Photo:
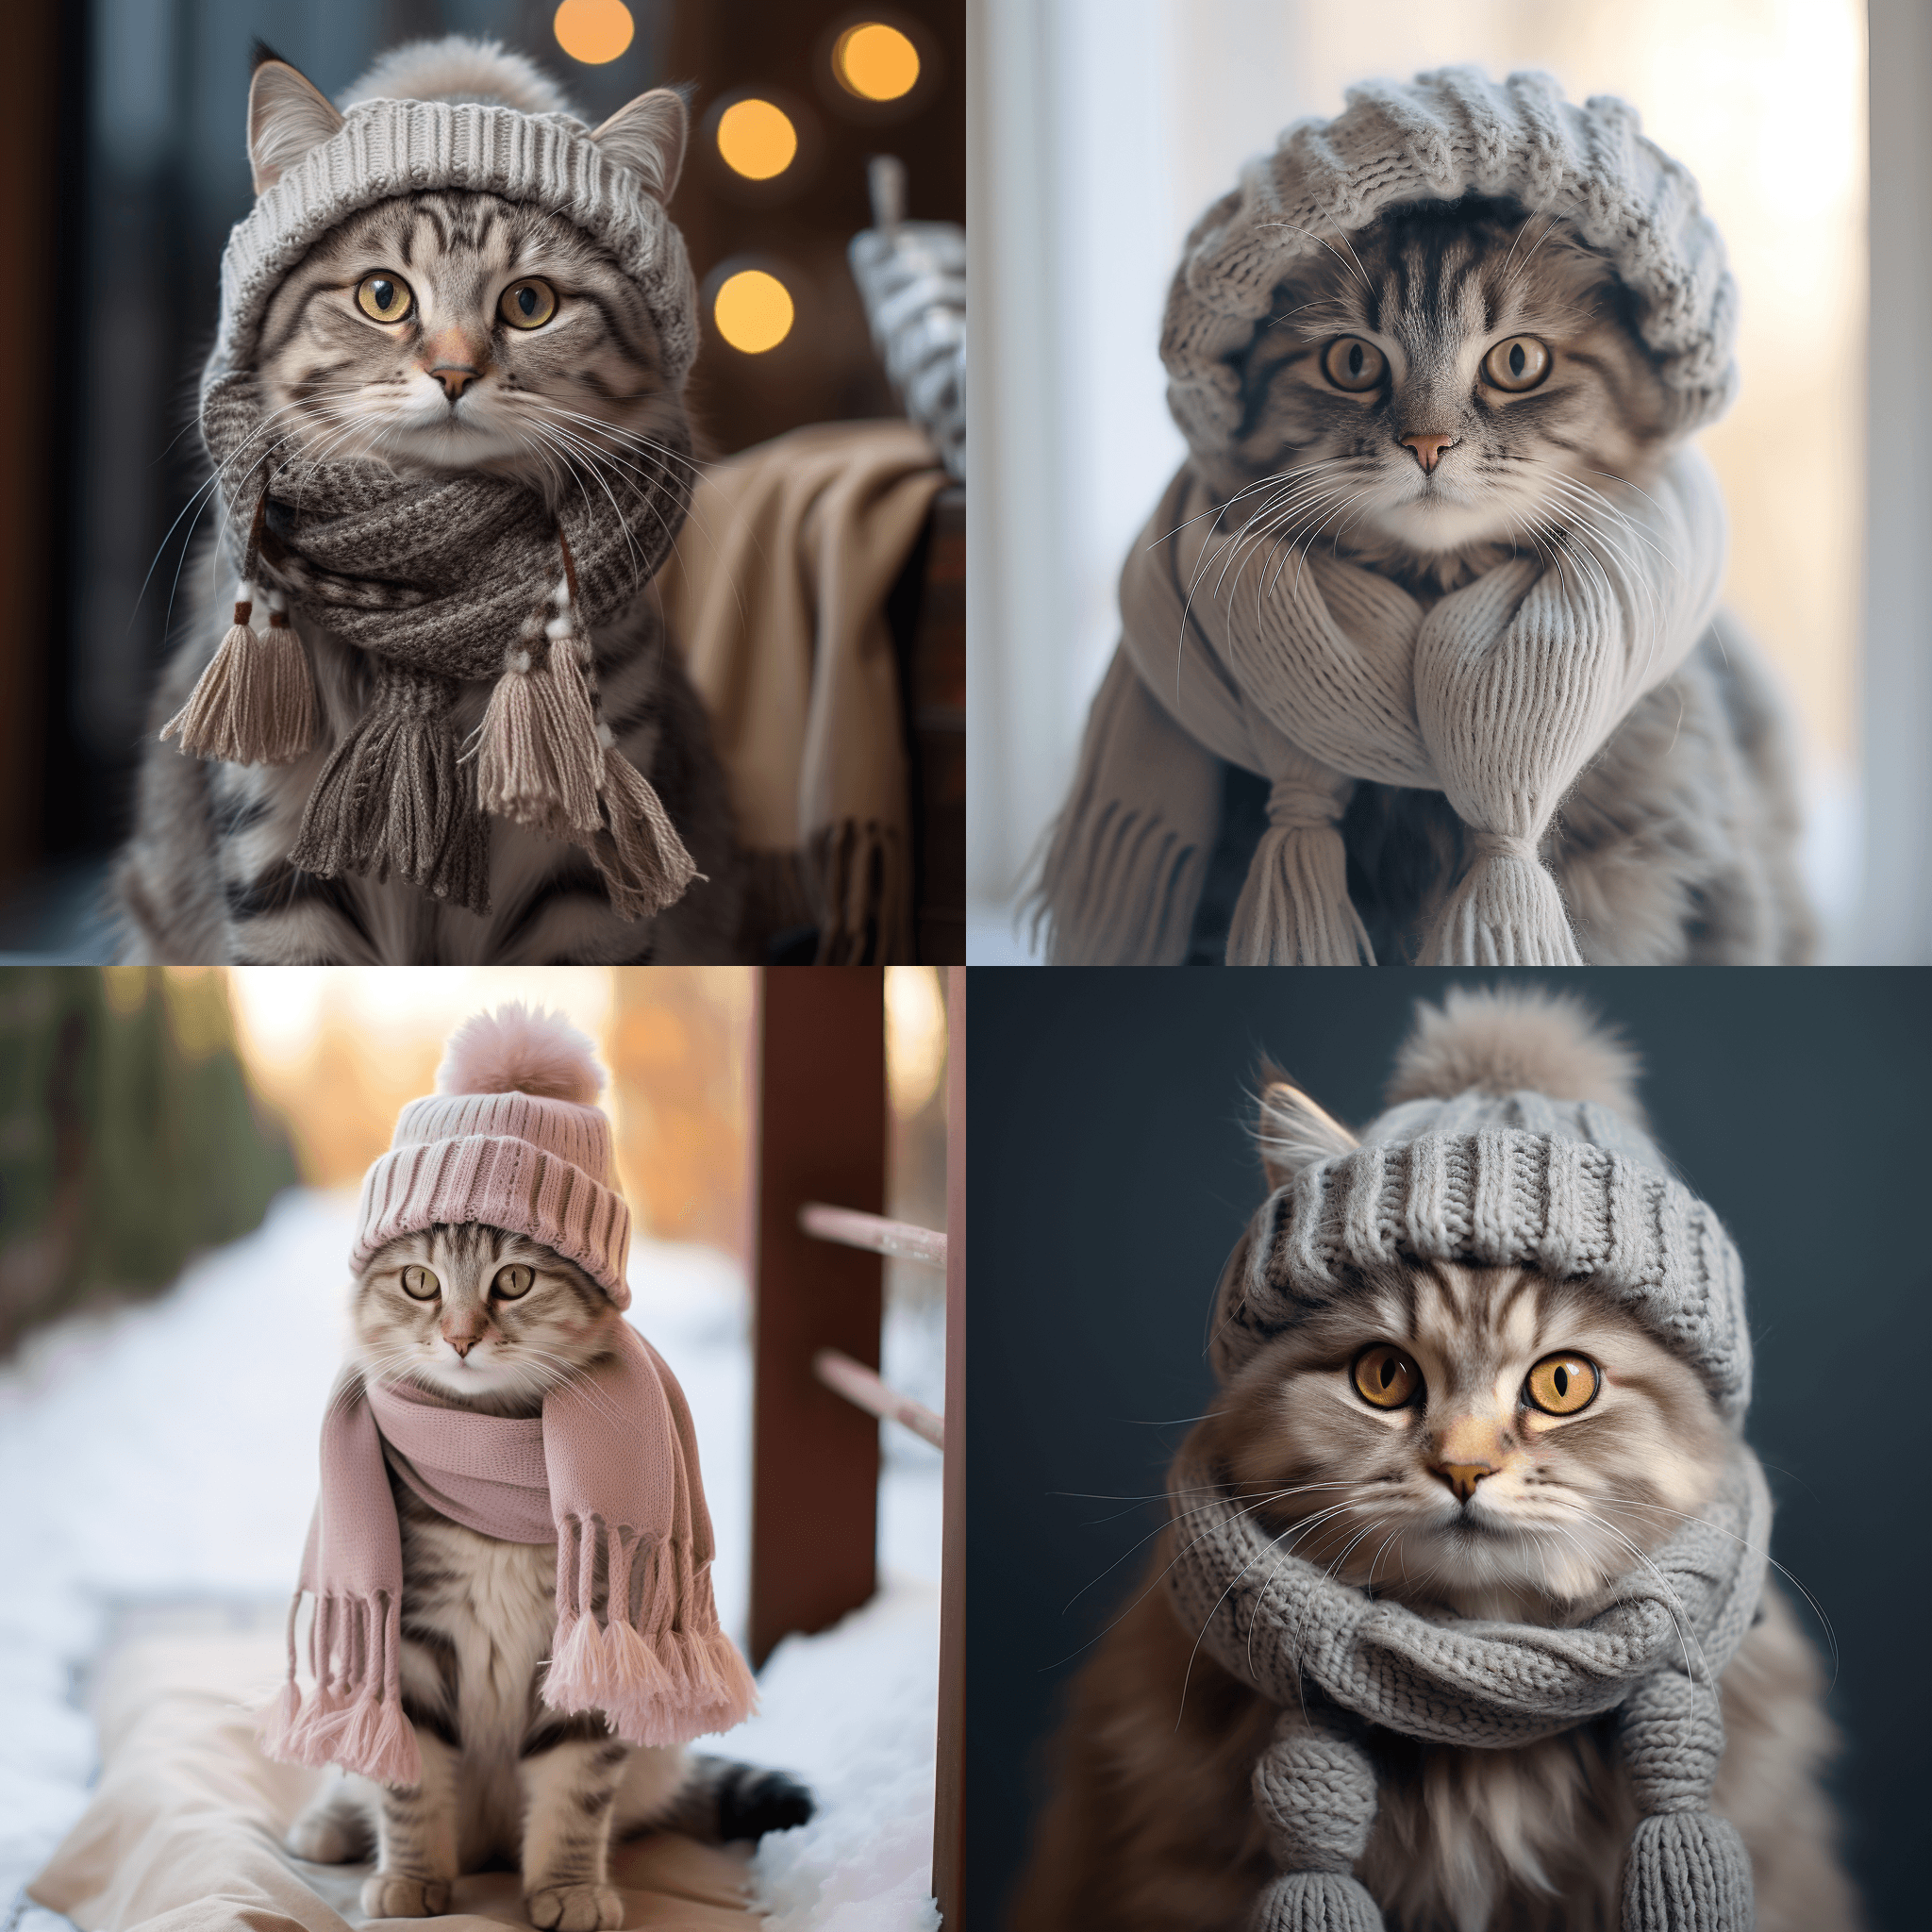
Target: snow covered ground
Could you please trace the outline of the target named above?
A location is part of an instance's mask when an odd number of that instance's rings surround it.
[[[280,1197],[260,1231],[198,1261],[162,1300],[37,1331],[0,1377],[0,1914],[81,1813],[94,1768],[92,1730],[73,1688],[122,1607],[157,1601],[259,1604],[288,1597],[313,1503],[316,1424],[340,1357],[353,1198],[296,1191]],[[805,1775],[823,1799],[812,1825],[768,1840],[757,1862],[774,1932],[924,1932],[939,1922],[927,1896],[937,1680],[940,1457],[892,1428],[881,1489],[880,1595],[832,1631],[782,1643],[761,1676],[761,1712],[724,1748]],[[714,1579],[722,1616],[741,1630],[748,1581],[749,1378],[743,1282],[736,1263],[711,1250],[640,1241],[632,1254],[633,1319],[670,1360],[691,1402],[719,1548]],[[941,1377],[937,1311],[894,1305],[886,1334],[887,1374],[937,1409]],[[52,1932],[66,1922],[33,1909],[21,1932]]]

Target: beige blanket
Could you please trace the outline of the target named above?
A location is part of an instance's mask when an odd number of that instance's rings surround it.
[[[797,911],[818,926],[820,963],[881,963],[913,958],[913,851],[903,706],[884,600],[906,563],[945,475],[923,432],[901,421],[808,425],[717,463],[699,484],[675,555],[658,579],[692,679],[707,706],[729,783],[740,838],[782,894],[789,877]]]
[[[357,1903],[366,1866],[313,1866],[284,1851],[281,1837],[325,1774],[269,1761],[256,1746],[253,1705],[267,1700],[284,1663],[280,1637],[245,1635],[153,1637],[124,1647],[108,1661],[93,1698],[103,1771],[92,1803],[28,1890],[32,1898],[92,1932],[339,1932],[375,1923],[426,1932],[492,1932],[500,1925],[525,1925],[516,1874],[489,1872],[457,1881],[453,1912],[429,1920],[366,1922]],[[662,1834],[623,1847],[613,1856],[612,1879],[625,1902],[625,1926],[657,1932],[742,1932],[762,1921],[750,1905],[745,1855]]]

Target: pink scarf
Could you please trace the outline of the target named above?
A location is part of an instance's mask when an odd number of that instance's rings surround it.
[[[714,1549],[689,1408],[677,1381],[657,1352],[626,1324],[618,1323],[616,1358],[549,1391],[538,1420],[509,1420],[464,1410],[414,1385],[368,1385],[353,1368],[339,1382],[322,1425],[320,1492],[289,1622],[289,1678],[264,1727],[264,1749],[281,1761],[341,1766],[394,1786],[420,1782],[420,1751],[400,1702],[401,1533],[384,1460],[387,1442],[408,1487],[444,1517],[500,1541],[557,1544],[557,1628],[541,1696],[553,1710],[604,1712],[615,1736],[641,1746],[672,1744],[739,1724],[755,1707],[755,1686],[746,1663],[718,1622],[709,1577]],[[305,1702],[297,1681],[296,1615],[305,1592],[315,1600],[307,1650],[314,1686]]]

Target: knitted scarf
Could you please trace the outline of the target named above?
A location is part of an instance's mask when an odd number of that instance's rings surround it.
[[[370,656],[373,675],[361,719],[331,750],[311,791],[291,858],[307,873],[396,875],[481,915],[490,909],[488,811],[587,849],[622,917],[641,919],[677,900],[696,873],[652,785],[623,756],[599,714],[591,632],[626,608],[664,559],[684,515],[690,486],[683,451],[615,466],[595,495],[577,485],[552,509],[516,481],[471,475],[432,482],[401,481],[380,462],[318,460],[291,454],[267,423],[258,378],[242,371],[213,380],[204,395],[201,425],[242,555],[235,621],[185,707],[162,730],[194,755],[238,762],[291,763],[313,745],[317,706],[307,657],[286,616],[288,606]],[[465,683],[493,685],[475,744],[459,744],[455,716]],[[271,621],[266,638],[250,625],[255,585],[266,587]]]
[[[1607,493],[1633,525],[1607,542],[1578,541],[1557,564],[1516,558],[1425,607],[1396,583],[1315,547],[1291,560],[1221,526],[1224,511],[1191,462],[1176,473],[1121,577],[1122,644],[1091,712],[1076,779],[1047,855],[1040,894],[1056,963],[1179,963],[1220,824],[1220,759],[1239,764],[1270,780],[1269,826],[1253,856],[1226,945],[1228,964],[1374,964],[1368,938],[1349,898],[1341,822],[1357,780],[1441,791],[1473,834],[1474,859],[1424,943],[1423,963],[1441,965],[1583,964],[1561,898],[1537,849],[1566,791],[1637,700],[1678,668],[1714,612],[1727,549],[1723,498],[1702,457],[1679,447],[1649,492],[1616,485]]]
[[[445,1516],[487,1537],[557,1546],[557,1627],[541,1696],[553,1710],[604,1712],[614,1735],[636,1745],[665,1745],[734,1725],[752,1711],[756,1688],[741,1655],[719,1624],[709,1578],[713,1546],[689,1408],[672,1371],[634,1329],[619,1323],[615,1358],[549,1391],[538,1420],[510,1420],[462,1409],[416,1386],[366,1383],[357,1370],[344,1372],[325,1417],[321,1445],[321,1489],[289,1623],[289,1678],[263,1731],[270,1757],[315,1766],[334,1763],[393,1786],[421,1781],[419,1746],[400,1702],[401,1537],[384,1450],[413,1492]],[[305,1592],[315,1604],[306,1649],[313,1685],[305,1701],[297,1680],[296,1616]]]
[[[1169,1578],[1177,1613],[1219,1662],[1285,1714],[1254,1771],[1253,1793],[1281,1874],[1264,1893],[1253,1923],[1257,1932],[1381,1932],[1381,1913],[1351,1870],[1366,1847],[1376,1811],[1376,1775],[1360,1722],[1439,1743],[1499,1750],[1554,1735],[1603,1712],[1619,1709],[1623,1761],[1641,1814],[1624,1867],[1624,1932],[1745,1932],[1754,1921],[1751,1867],[1738,1832],[1708,1808],[1724,1738],[1717,1682],[1752,1624],[1764,1582],[1771,1502],[1757,1457],[1740,1441],[1712,1503],[1612,1589],[1606,1605],[1580,1625],[1559,1628],[1426,1617],[1343,1584],[1278,1547],[1240,1499],[1225,1471],[1185,1450],[1169,1483],[1176,1554]],[[1323,1695],[1307,1701],[1307,1679]]]

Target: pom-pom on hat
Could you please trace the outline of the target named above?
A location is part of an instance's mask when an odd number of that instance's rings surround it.
[[[625,1271],[630,1238],[630,1212],[613,1183],[609,1123],[595,1102],[606,1082],[591,1041],[558,1014],[512,1003],[467,1020],[449,1039],[435,1094],[408,1103],[399,1116],[391,1149],[373,1164],[365,1178],[351,1266],[359,1274],[388,1241],[436,1224],[479,1224],[524,1233],[577,1264],[600,1285],[620,1311],[630,1304]]]

